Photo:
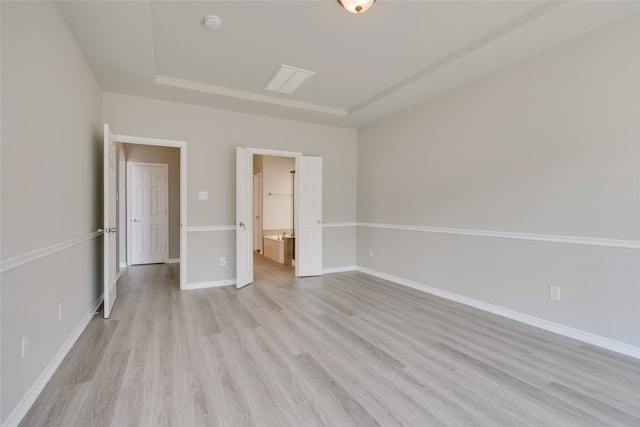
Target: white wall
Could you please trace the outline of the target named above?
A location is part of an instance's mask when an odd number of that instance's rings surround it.
[[[323,218],[325,223],[354,223],[356,216],[356,131],[351,129],[286,120],[178,103],[105,92],[103,98],[104,121],[111,125],[115,133],[187,141],[188,163],[187,179],[188,227],[232,227],[235,222],[235,146],[241,146],[297,152],[312,155],[322,155],[324,164]],[[195,231],[188,232],[187,256],[188,260],[187,281],[191,283],[227,280],[235,278],[235,230]],[[325,230],[324,241],[325,269],[355,265],[355,231],[353,227],[343,227],[339,229]],[[199,190],[209,191],[208,201],[199,201],[196,196]],[[227,265],[222,267],[214,260],[227,256]]]
[[[370,223],[632,240],[640,238],[640,78],[639,20],[637,16],[571,42],[358,131],[358,222]],[[634,346],[640,346],[640,257],[637,249],[524,240],[410,230],[396,230],[373,226],[357,228],[358,265],[526,314]],[[549,285],[562,286],[562,302],[549,300]],[[374,258],[368,258],[368,249],[374,249]]]
[[[295,158],[268,156],[263,156],[263,230],[293,229],[292,217],[293,189],[292,184],[294,175],[289,172],[295,169]]]
[[[90,237],[101,224],[102,117],[101,90],[54,4],[50,2],[3,2],[1,6],[2,92],[2,109],[1,220],[2,224],[1,329],[1,418],[4,423],[78,326],[86,317],[102,291],[100,259],[102,239]],[[87,240],[28,262],[29,253],[88,236]],[[30,341],[26,356],[21,359],[21,340],[26,334]],[[63,320],[58,320],[58,304],[63,304]],[[7,268],[10,260],[25,264]]]

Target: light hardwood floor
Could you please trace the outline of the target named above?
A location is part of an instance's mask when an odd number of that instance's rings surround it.
[[[119,293],[112,319],[94,318],[25,418],[21,426],[391,426],[640,426],[640,365],[638,361],[356,272],[334,274],[297,280],[289,269],[256,255],[255,284],[239,290],[231,287],[180,292],[177,264],[129,267],[119,281]]]

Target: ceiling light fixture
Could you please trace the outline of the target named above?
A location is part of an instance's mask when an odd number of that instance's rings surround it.
[[[209,15],[204,18],[204,20],[203,25],[208,29],[213,31],[217,31],[221,29],[222,25],[222,19],[217,16],[213,15]]]
[[[345,9],[351,13],[358,14],[362,13],[368,10],[374,4],[376,0],[337,0]]]
[[[285,65],[281,65],[281,66],[274,76],[264,88],[267,90],[288,94],[293,93],[297,88],[309,78],[316,74],[315,72]]]

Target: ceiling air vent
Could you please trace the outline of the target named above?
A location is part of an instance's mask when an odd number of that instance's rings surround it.
[[[316,74],[314,72],[286,65],[281,65],[281,67],[265,87],[265,89],[281,93],[290,94],[294,92],[297,88],[309,78]]]

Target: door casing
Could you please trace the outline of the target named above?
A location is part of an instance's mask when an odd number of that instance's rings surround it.
[[[263,172],[259,172],[254,174],[253,189],[254,193],[253,198],[254,202],[253,209],[254,222],[253,226],[254,238],[254,245],[253,249],[258,251],[264,255],[262,226],[264,218],[263,217],[262,195],[263,183]]]
[[[180,289],[185,289],[187,284],[187,223],[186,225],[187,216],[187,142],[178,140],[169,140],[135,136],[115,134],[111,138],[116,142],[154,146],[179,148],[180,152]]]
[[[295,159],[295,170],[298,171],[299,169],[300,158],[304,155],[302,153],[268,149],[247,147],[246,150],[251,156],[256,155],[260,155],[282,157],[290,157]],[[299,199],[298,194],[298,172],[294,176],[294,196],[297,205]],[[299,210],[296,206],[296,211],[294,216],[294,220],[296,229],[294,232],[296,236],[298,235],[299,221]],[[300,259],[299,254],[300,245],[296,241],[295,248],[295,256],[296,260]],[[251,175],[246,177],[250,182],[253,182],[253,170],[245,172]],[[295,262],[295,275],[299,277],[299,263]],[[247,249],[248,253],[247,256],[252,256],[253,245],[250,245]],[[253,196],[250,198],[253,203]],[[238,228],[238,224],[236,224],[236,229]]]

